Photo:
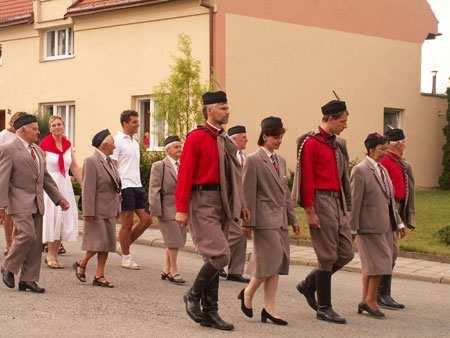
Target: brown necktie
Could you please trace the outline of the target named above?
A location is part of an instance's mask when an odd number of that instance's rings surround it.
[[[388,188],[387,181],[386,183],[386,178],[382,167],[379,163],[378,165],[379,169],[383,184],[385,191],[389,194],[390,192]]]
[[[37,160],[36,155],[32,146],[30,145],[29,146],[30,151],[31,155],[31,156],[36,163]]]
[[[238,155],[239,153],[239,160],[241,167],[244,167],[244,157],[242,151],[239,150]]]
[[[112,169],[114,169],[111,158],[109,157],[110,156],[106,157],[107,162]]]
[[[277,158],[275,154],[272,154],[271,156],[271,160],[274,167],[278,175],[279,177],[280,175],[280,170]]]
[[[30,143],[29,147],[31,156],[35,165],[37,170],[39,171],[39,165],[35,151]]]

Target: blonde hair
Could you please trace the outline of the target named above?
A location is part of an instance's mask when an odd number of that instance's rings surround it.
[[[48,123],[49,127],[50,127],[53,122],[57,120],[60,120],[63,124],[63,125],[65,124],[64,120],[61,116],[53,115],[49,117]]]

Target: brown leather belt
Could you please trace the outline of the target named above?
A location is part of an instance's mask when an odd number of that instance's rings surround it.
[[[192,191],[220,191],[221,189],[220,185],[218,184],[204,184],[200,185],[193,185],[192,187]]]
[[[340,198],[341,194],[341,192],[340,191],[324,190],[316,190],[317,193],[323,195],[329,196],[335,198]]]

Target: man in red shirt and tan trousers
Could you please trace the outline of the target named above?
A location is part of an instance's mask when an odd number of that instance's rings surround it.
[[[394,190],[394,195],[399,213],[403,222],[409,229],[414,230],[416,226],[415,217],[415,184],[411,166],[403,158],[403,154],[406,147],[405,135],[402,129],[395,128],[387,131],[385,135],[389,142],[387,154],[382,158],[381,163],[387,170],[393,184]],[[379,287],[377,300],[379,305],[388,309],[402,309],[406,306],[397,302],[391,297],[391,291],[392,275],[384,275],[381,279]],[[397,235],[394,244],[393,266],[395,266],[396,259],[398,255]],[[405,229],[400,229],[401,238],[406,234]]]
[[[193,240],[205,262],[198,274],[191,288],[184,297],[186,311],[190,318],[201,325],[223,330],[233,330],[234,326],[222,320],[218,312],[219,271],[229,264],[230,256],[230,250],[227,238],[227,229],[232,222],[239,222],[240,217],[248,223],[248,210],[244,208],[242,187],[241,168],[236,156],[237,148],[229,138],[225,136],[225,130],[221,127],[227,123],[230,114],[226,94],[221,92],[208,92],[203,95],[203,113],[206,123],[188,134],[184,145],[176,190],[176,221],[180,224],[187,224],[189,218]]]
[[[345,140],[336,137],[347,127],[348,112],[344,101],[332,100],[322,107],[322,122],[318,129],[301,136],[298,140],[298,162],[296,174],[294,180],[293,199],[304,208],[310,231],[312,243],[318,260],[318,269],[313,270],[306,278],[297,285],[297,290],[304,295],[310,307],[314,309],[318,319],[335,323],[345,324],[347,320],[333,310],[331,300],[331,276],[353,259],[352,238],[348,214],[351,208],[351,200],[349,180],[349,160]],[[315,294],[317,290],[317,302]]]

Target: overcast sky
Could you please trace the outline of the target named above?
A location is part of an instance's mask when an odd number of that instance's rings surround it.
[[[445,93],[447,86],[450,86],[449,80],[450,74],[450,0],[428,0],[439,22],[438,32],[442,33],[444,35],[438,37],[434,40],[426,40],[423,45],[422,52],[422,78],[421,91],[427,93],[431,92],[432,77],[431,72],[433,70],[437,70],[437,93]]]

